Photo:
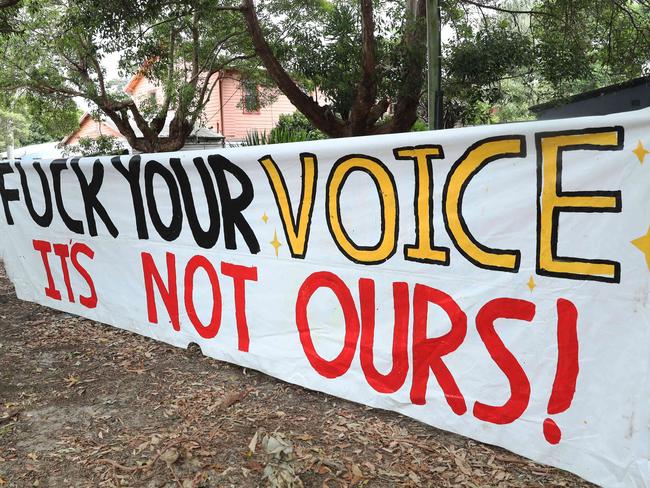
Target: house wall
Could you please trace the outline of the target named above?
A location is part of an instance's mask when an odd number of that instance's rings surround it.
[[[198,121],[201,125],[224,135],[229,142],[237,142],[243,140],[249,131],[268,131],[276,125],[280,115],[294,113],[296,110],[287,97],[278,91],[274,102],[263,107],[258,112],[247,113],[241,104],[243,95],[238,76],[236,72],[228,72],[224,78],[216,84],[205,107],[203,117]],[[124,138],[120,134],[105,123],[100,124],[86,117],[77,131],[66,144],[75,144],[80,137],[96,137],[101,134]],[[154,84],[148,79],[143,77],[133,82],[128,93],[135,101],[139,103],[152,93],[156,94],[157,101],[162,103],[163,95],[162,89]]]
[[[222,125],[222,120],[220,108],[221,102],[220,95],[219,82],[217,82],[209,96],[203,111],[203,117],[198,121],[201,125],[225,136]],[[215,77],[219,75],[212,75]]]
[[[257,112],[247,113],[244,108],[242,102],[243,93],[238,79],[227,77],[221,81],[221,94],[223,98],[223,127],[221,131],[228,141],[235,141],[244,139],[249,131],[267,131],[271,129],[277,124],[280,115],[294,113],[296,110],[287,97],[279,92],[275,94],[276,98],[274,102],[264,106]],[[211,107],[213,112],[218,112],[218,107]]]
[[[296,110],[287,97],[278,91],[274,102],[263,107],[258,112],[247,113],[241,104],[243,94],[237,73],[228,72],[225,77],[216,84],[205,106],[203,116],[198,123],[221,134],[231,141],[238,141],[243,140],[249,131],[267,131],[271,129],[277,124],[280,115],[292,113]],[[133,88],[132,97],[137,100],[142,99],[154,90],[156,90],[158,100],[162,101],[162,90],[158,88],[147,79],[143,77]]]
[[[99,137],[100,135],[111,136],[123,139],[123,137],[119,132],[102,122],[98,122],[89,117],[84,118],[76,132],[72,135],[65,145],[73,145],[78,143],[79,139],[85,137],[94,139]]]
[[[163,99],[163,94],[162,89],[154,84],[148,79],[143,77],[138,80],[136,84],[132,87],[132,91],[128,93],[135,101],[139,103],[144,100],[151,93],[155,93],[157,101],[160,103]]]

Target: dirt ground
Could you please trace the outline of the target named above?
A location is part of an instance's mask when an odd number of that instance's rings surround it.
[[[262,374],[202,356],[199,351],[177,349],[137,335],[17,299],[0,263],[0,487],[183,487],[282,486],[326,487],[459,486],[476,487],[593,486],[564,471],[536,464],[504,450],[454,435],[393,413],[373,409],[287,384]]]

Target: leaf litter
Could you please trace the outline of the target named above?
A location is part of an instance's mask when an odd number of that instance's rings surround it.
[[[404,487],[589,487],[594,486],[569,473],[535,463],[504,450],[430,427],[395,413],[373,409],[285,383],[266,375],[201,356],[200,349],[187,352],[126,331],[18,300],[0,264],[0,488],[40,486],[182,488],[225,487]]]

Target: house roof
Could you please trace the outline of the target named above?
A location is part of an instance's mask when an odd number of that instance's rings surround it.
[[[556,99],[529,107],[532,112],[540,112],[544,110],[558,106],[602,96],[611,93],[638,86],[645,84],[650,84],[650,76],[643,76],[634,79],[584,92],[568,97]]]
[[[136,74],[132,76],[132,77],[122,91],[128,95],[132,95],[135,89],[138,84],[145,76],[147,71],[153,63],[157,61],[157,57],[153,57],[146,60],[142,65]]]
[[[124,88],[123,90],[126,94],[131,95],[132,95],[135,90],[136,87],[140,81],[144,78],[144,74],[141,69],[137,74],[132,77]]]

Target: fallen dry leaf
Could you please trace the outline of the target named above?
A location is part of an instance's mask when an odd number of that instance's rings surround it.
[[[248,390],[245,390],[241,392],[234,392],[227,395],[223,398],[219,405],[219,409],[226,409],[245,398],[249,394]]]
[[[172,448],[167,449],[161,454],[159,459],[160,459],[165,462],[168,466],[170,466],[175,463],[176,463],[179,458],[180,455],[178,450],[177,449],[172,447]]]
[[[258,437],[259,431],[256,431],[248,446],[249,451],[250,455],[254,454],[255,453]]]
[[[361,470],[357,464],[353,464],[350,469],[352,476],[351,481],[351,485],[355,485],[359,483],[359,482],[363,480],[363,474]]]
[[[464,475],[470,476],[472,473],[472,469],[469,463],[464,459],[458,456],[455,456],[455,462],[457,466]]]
[[[396,414],[355,404],[279,381],[263,374],[209,358],[188,358],[182,350],[135,334],[16,299],[0,261],[0,335],[3,345],[0,356],[0,378],[2,393],[0,403],[0,488],[31,486],[39,478],[41,486],[50,486],[55,478],[66,486],[163,486],[181,488],[209,486],[321,486],[354,488],[412,486],[526,488],[533,486],[562,486],[574,488],[594,488],[590,484],[556,468],[546,468],[513,454],[439,430]],[[15,423],[20,408],[26,409]],[[172,325],[160,323],[158,330]],[[33,452],[38,461],[26,456]]]

